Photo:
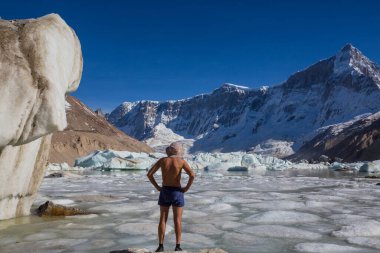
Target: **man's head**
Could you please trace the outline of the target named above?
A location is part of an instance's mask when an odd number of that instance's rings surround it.
[[[173,155],[181,156],[183,155],[183,151],[182,146],[180,143],[176,142],[175,142],[171,144],[166,148],[166,152],[168,156],[175,156]]]

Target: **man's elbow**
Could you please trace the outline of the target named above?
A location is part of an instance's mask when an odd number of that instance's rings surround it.
[[[194,180],[195,178],[195,173],[193,172],[189,175],[189,179],[190,178]]]

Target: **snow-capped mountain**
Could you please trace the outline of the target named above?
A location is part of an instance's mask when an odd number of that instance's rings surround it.
[[[380,111],[380,68],[349,43],[341,49],[335,56],[322,60],[311,66],[290,76],[286,82],[276,86],[255,89],[229,84],[225,84],[211,93],[200,95],[188,99],[161,102],[151,101],[126,102],[117,107],[107,118],[113,124],[129,135],[147,142],[153,146],[164,145],[165,139],[169,142],[175,140],[187,140],[192,146],[190,151],[219,151],[226,152],[250,149],[265,153],[269,150],[275,150],[278,156],[285,156],[296,150],[304,143],[316,135],[319,128],[330,125],[348,121],[359,115]]]

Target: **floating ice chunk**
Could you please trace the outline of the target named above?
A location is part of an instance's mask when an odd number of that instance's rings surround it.
[[[354,224],[346,226],[344,226],[339,230],[332,233],[334,236],[341,237],[352,237],[356,236],[360,237],[371,236],[380,236],[380,222],[379,222],[375,220],[369,220],[365,221],[358,221],[354,222]]]
[[[328,166],[329,169],[339,171],[339,170],[352,171],[360,171],[360,168],[363,167],[363,163],[362,162],[350,163],[345,163],[335,162]]]
[[[207,210],[209,210],[213,212],[214,213],[218,213],[231,212],[235,210],[236,208],[229,204],[225,203],[217,203],[208,207]]]
[[[47,167],[47,171],[58,171],[56,170],[60,171],[64,170],[64,171],[68,170],[72,170],[71,166],[70,166],[66,163],[49,163]]]
[[[59,236],[55,233],[49,232],[40,232],[42,233],[37,233],[29,235],[24,238],[25,241],[37,241],[53,239],[58,237]]]
[[[328,169],[328,166],[326,164],[320,163],[313,164],[300,162],[301,163],[294,163],[288,166],[290,168],[300,170],[305,170],[303,169],[312,170],[321,170]]]
[[[336,253],[343,252],[341,253],[358,252],[366,252],[362,249],[348,246],[344,246],[335,244],[319,243],[300,243],[295,246],[295,250],[303,252],[316,253]]]
[[[214,227],[213,225],[209,224],[190,224],[186,226],[186,230],[192,233],[200,234],[205,235],[219,235],[224,233],[224,232]]]
[[[290,211],[267,211],[267,212],[255,214],[250,216],[243,220],[246,222],[251,224],[258,223],[269,223],[274,224],[278,223],[283,224],[306,223],[315,222],[321,219],[320,218],[320,217],[316,215],[307,213]]]
[[[122,197],[117,196],[113,195],[104,195],[98,194],[88,195],[86,194],[82,195],[74,194],[76,195],[72,197],[75,201],[82,202],[110,202],[119,201]],[[128,200],[128,198],[123,198],[124,200]]]
[[[129,213],[134,212],[145,211],[146,209],[157,205],[157,201],[144,201],[146,202],[140,204],[134,203],[123,203],[121,204],[103,205],[95,207],[88,209],[91,211],[101,211],[115,213]]]
[[[202,205],[209,204],[213,204],[219,199],[216,197],[211,197],[205,198],[201,196],[197,195],[190,195],[192,196],[187,196],[187,198],[188,202],[189,202],[196,205],[198,204]]]
[[[241,162],[241,166],[243,166],[249,168],[255,168],[257,166],[261,165],[261,164],[257,158],[257,156],[252,154],[246,154],[242,156]]]
[[[380,239],[373,238],[361,237],[349,237],[351,238],[347,238],[347,242],[358,245],[363,246],[379,249],[380,249]]]
[[[258,201],[255,199],[252,199],[242,196],[228,195],[222,198],[224,204],[225,203],[250,203]]]
[[[357,215],[349,214],[335,214],[328,217],[328,218],[333,220],[335,224],[346,225],[350,225],[358,221],[363,221],[368,220],[368,216]]]
[[[51,240],[47,240],[28,242],[21,242],[19,243],[2,246],[1,251],[1,253],[5,253],[26,252],[35,252],[42,253],[40,252],[56,253],[61,252],[70,247],[84,243],[88,240],[86,239],[53,239]]]
[[[329,195],[316,194],[310,195],[306,195],[305,198],[309,200],[324,201],[347,201],[347,198],[345,198],[338,196],[331,195],[331,193],[329,193]]]
[[[108,248],[113,246],[116,244],[113,240],[107,239],[96,239],[84,244],[77,247],[76,246],[76,250],[92,250],[104,248]]]
[[[346,168],[345,164],[344,163],[334,162],[329,166],[330,171],[331,170],[341,170]]]
[[[155,223],[129,223],[118,226],[116,229],[117,232],[129,234],[134,235],[156,235],[157,233],[157,226],[159,226]],[[165,234],[167,234],[173,230],[171,226],[167,224],[166,226],[166,230]]]
[[[237,222],[231,221],[224,221],[223,219],[223,221],[215,223],[215,225],[220,227],[220,228],[224,230],[229,229],[233,229],[244,226],[245,224]]]
[[[79,223],[81,224],[75,223],[66,223],[68,224],[63,224],[58,226],[58,228],[62,229],[77,230],[75,229],[82,230],[86,229],[91,230],[97,230],[104,229],[104,228],[116,226],[116,224],[114,223],[107,223],[89,224]],[[74,218],[72,217],[74,216],[70,216],[70,219]]]
[[[380,172],[380,160],[376,160],[374,161],[365,163],[360,167],[359,171],[362,172]]]
[[[84,157],[78,158],[75,162],[75,166],[90,168],[109,169],[140,169],[145,170],[153,165],[157,160],[154,155],[153,157],[146,153],[139,153],[124,151],[104,150],[106,151],[95,151]]]
[[[286,200],[281,200],[277,201],[267,201],[260,203],[253,203],[249,205],[249,207],[257,209],[276,210],[290,210],[304,208],[305,206],[305,204],[301,202]]]
[[[74,219],[91,219],[96,218],[100,215],[96,214],[92,213],[94,214],[77,215],[69,216],[67,216],[67,218]]]
[[[182,238],[186,238],[186,240],[182,243],[193,247],[211,247],[215,246],[215,242],[211,239],[203,235],[196,234],[192,233],[182,233]]]
[[[14,235],[4,235],[2,234],[0,242],[0,246],[3,245],[9,244],[13,244],[17,242],[20,242],[20,238],[18,236]],[[1,231],[1,227],[0,229]]]
[[[128,246],[129,247],[131,245],[146,245],[147,242],[150,241],[156,240],[157,236],[157,234],[153,235],[149,235],[137,236],[131,236],[123,237],[118,240],[119,244]],[[165,239],[167,239],[166,237]],[[148,252],[150,252],[149,250]]]
[[[242,232],[252,234],[258,236],[268,237],[281,238],[295,238],[311,240],[316,240],[321,238],[323,236],[319,234],[314,232],[312,232],[296,228],[278,225],[260,225],[256,226],[252,226],[245,228],[241,230]]]
[[[197,218],[207,216],[208,216],[208,213],[203,212],[199,211],[189,210],[185,210],[183,213],[183,217],[186,218],[192,218],[190,219]]]
[[[306,201],[305,204],[306,207],[311,208],[320,208],[318,207],[325,208],[332,207],[340,204],[336,202],[326,201]]]
[[[69,229],[71,230],[67,230],[59,231],[67,238],[80,239],[84,239],[91,238],[95,237],[101,231],[94,229],[95,230],[77,229]]]
[[[233,233],[227,233],[223,236],[223,240],[228,242],[229,245],[247,246],[251,246],[257,244],[266,244],[270,243],[270,240],[274,240],[272,238],[270,239],[259,237],[247,234],[237,233],[231,232]]]

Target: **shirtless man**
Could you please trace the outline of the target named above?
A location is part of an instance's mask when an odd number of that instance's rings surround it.
[[[165,247],[163,247],[167,218],[168,220],[169,209],[172,204],[173,208],[173,212],[176,238],[176,244],[175,251],[182,251],[180,246],[181,236],[181,225],[184,202],[184,193],[188,191],[193,182],[195,175],[194,173],[186,161],[181,158],[182,148],[179,143],[172,143],[166,150],[168,157],[162,158],[154,164],[147,174],[147,176],[153,185],[160,193],[158,203],[160,206],[160,220],[158,228],[159,246],[155,252],[163,252]],[[182,168],[190,176],[187,184],[183,189],[180,184],[181,178],[181,174]],[[162,188],[158,185],[154,178],[154,173],[161,167],[162,175]]]

